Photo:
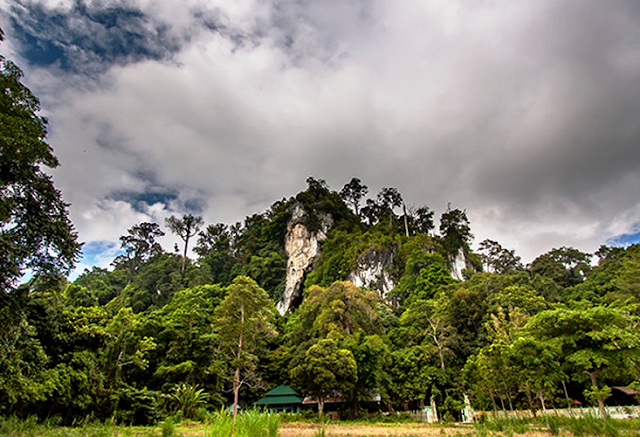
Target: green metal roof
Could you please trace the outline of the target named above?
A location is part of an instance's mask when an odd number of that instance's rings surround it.
[[[253,405],[273,405],[294,404],[302,404],[302,399],[297,396],[278,396],[276,397],[265,397],[253,403]]]
[[[292,389],[289,386],[285,385],[279,385],[279,386],[269,391],[265,394],[265,397],[276,396],[281,396],[290,395],[297,396],[298,394]]]
[[[280,385],[266,393],[264,397],[253,404],[254,405],[272,405],[295,404],[301,404],[302,400],[293,389],[288,386],[284,385]]]

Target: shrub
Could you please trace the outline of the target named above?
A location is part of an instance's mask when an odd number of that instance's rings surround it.
[[[213,414],[206,426],[205,436],[230,437],[235,435],[235,437],[277,437],[280,418],[277,414],[268,413],[264,413],[254,410],[245,411],[238,415],[234,424],[231,413],[227,410],[222,410]]]

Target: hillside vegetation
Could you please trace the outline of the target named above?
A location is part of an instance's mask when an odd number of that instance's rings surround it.
[[[160,224],[139,223],[121,237],[122,252],[109,269],[93,268],[70,283],[63,279],[38,278],[5,295],[10,310],[3,317],[0,362],[0,415],[58,417],[66,424],[89,417],[136,424],[153,423],[172,413],[195,419],[226,405],[249,405],[275,386],[286,383],[304,394],[320,399],[341,394],[343,417],[357,417],[367,409],[390,410],[416,409],[435,401],[443,418],[458,419],[466,393],[477,410],[543,409],[577,403],[603,407],[608,403],[630,403],[634,399],[611,388],[638,384],[640,245],[623,248],[602,247],[594,256],[565,246],[543,254],[526,267],[513,252],[488,239],[480,243],[478,254],[471,251],[471,226],[463,210],[447,210],[440,218],[438,234],[430,208],[407,208],[397,190],[390,188],[365,201],[366,187],[356,178],[337,193],[320,180],[309,178],[308,190],[273,204],[269,210],[246,218],[242,224],[204,224],[197,216],[176,217],[167,229],[194,241],[195,260],[165,250],[155,241],[165,230]],[[274,311],[286,284],[287,260],[284,244],[294,205],[303,206],[305,226],[312,232],[320,230],[322,217],[331,216],[332,225],[321,245],[321,253],[305,276],[302,302],[283,316]],[[358,287],[345,279],[360,265],[384,259],[384,270],[395,287],[383,296],[375,282]],[[459,280],[451,276],[461,259],[465,263]]]

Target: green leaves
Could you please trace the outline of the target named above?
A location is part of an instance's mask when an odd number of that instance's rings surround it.
[[[561,356],[567,371],[573,373],[573,377],[582,381],[586,374],[590,381],[592,398],[597,400],[601,413],[604,413],[604,393],[598,383],[598,378],[603,373],[613,372],[614,375],[622,369],[628,369],[633,373],[633,367],[637,368],[637,360],[640,356],[640,333],[637,328],[640,319],[634,313],[636,309],[634,306],[589,306],[585,304],[582,308],[559,308],[542,312],[531,319],[528,328],[533,335],[545,341],[557,341],[561,350]]]
[[[264,289],[260,288],[254,280],[245,276],[238,276],[227,289],[227,295],[215,311],[215,331],[219,336],[219,344],[225,352],[225,357],[232,374],[234,401],[234,418],[237,412],[240,388],[248,381],[255,381],[259,379],[255,373],[258,360],[258,353],[268,341],[276,336],[277,332],[272,322],[274,317],[275,307]]]
[[[80,248],[75,231],[68,217],[67,204],[62,201],[61,193],[54,187],[52,178],[43,171],[42,166],[53,168],[58,167],[58,161],[46,140],[46,119],[37,115],[40,108],[39,100],[21,82],[23,73],[14,63],[0,57],[0,149],[0,287],[6,292],[12,289],[25,269],[32,269],[36,275],[52,273],[57,274],[67,274],[77,259]]]
[[[181,411],[186,419],[196,419],[196,414],[197,408],[203,406],[207,401],[210,395],[196,385],[195,386],[183,383],[175,386],[170,396],[170,398],[174,404],[175,411]]]
[[[318,401],[320,416],[322,412],[325,398],[333,394],[340,393],[344,394],[353,389],[358,378],[356,361],[351,351],[339,348],[335,340],[331,339],[324,339],[313,345],[306,351],[303,361],[289,372],[302,389],[303,393],[310,395]]]
[[[460,249],[467,248],[469,243],[473,237],[471,233],[470,224],[465,211],[458,209],[451,210],[449,209],[441,215],[440,222],[440,233],[443,238],[445,247],[451,257],[455,257]]]

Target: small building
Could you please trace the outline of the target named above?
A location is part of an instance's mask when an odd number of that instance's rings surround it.
[[[263,398],[253,403],[253,407],[262,407],[267,409],[271,412],[282,412],[299,413],[303,401],[293,389],[286,385],[281,385],[267,392]]]

